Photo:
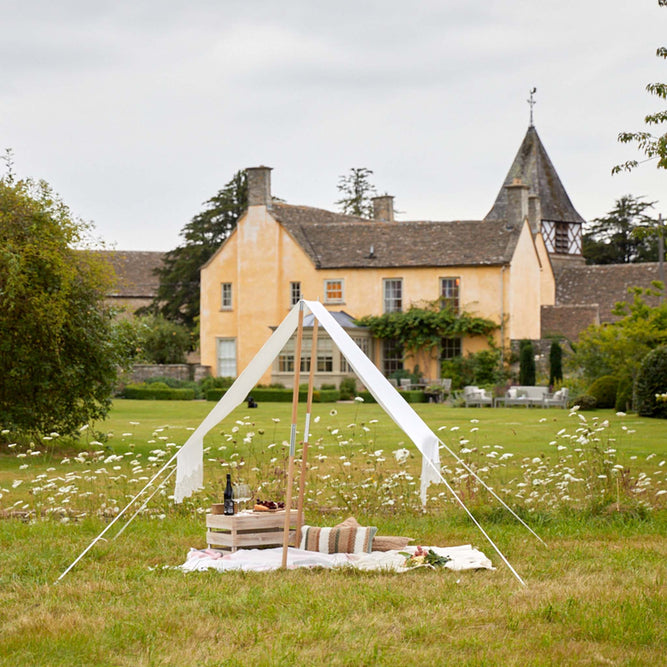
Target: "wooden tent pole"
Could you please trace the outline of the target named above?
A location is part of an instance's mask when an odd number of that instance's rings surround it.
[[[294,460],[296,445],[296,426],[298,410],[299,390],[301,359],[301,354],[303,331],[303,323],[304,303],[300,300],[299,307],[296,346],[294,358],[294,383],[293,392],[289,458],[287,484],[285,502],[285,516],[283,542],[282,565],[283,570],[287,567],[287,558],[291,517],[292,492],[294,471]]]
[[[311,353],[309,375],[307,402],[305,422],[305,427],[302,452],[299,485],[299,491],[297,505],[297,519],[295,537],[295,545],[298,549],[301,539],[301,531],[303,524],[303,507],[305,491],[305,484],[307,460],[309,444],[309,434],[314,384],[314,375],[317,363],[317,352],[318,320],[314,318],[312,337]]]

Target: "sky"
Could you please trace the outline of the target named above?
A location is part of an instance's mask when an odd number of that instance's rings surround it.
[[[170,250],[183,242],[178,232],[239,169],[261,165],[272,166],[272,192],[289,203],[335,210],[339,178],[355,166],[369,168],[378,193],[394,195],[398,220],[482,219],[491,208],[529,124],[528,92],[535,86],[534,124],[576,208],[587,221],[607,213],[619,197],[630,194],[658,201],[655,211],[667,216],[667,173],[648,161],[630,174],[610,175],[613,165],[643,156],[632,146],[617,143],[618,132],[642,130],[644,116],[665,107],[644,89],[648,82],[667,81],[667,62],[654,56],[658,46],[667,45],[667,8],[659,8],[656,0],[402,0],[113,0],[0,0],[0,149],[12,149],[16,175],[48,180],[76,216],[94,223],[99,239],[120,250]]]

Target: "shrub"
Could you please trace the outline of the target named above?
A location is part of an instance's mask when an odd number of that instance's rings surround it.
[[[234,382],[236,378],[230,377],[217,377],[209,376],[200,380],[199,384],[204,395],[211,389],[228,389]]]
[[[328,402],[337,402],[340,398],[340,393],[336,388],[330,389],[325,389],[323,386],[319,391],[319,402],[323,403]],[[313,401],[315,400],[313,395]]]
[[[266,402],[291,402],[293,397],[293,389],[262,387],[257,386],[249,393],[257,403]],[[336,402],[340,396],[338,390],[334,389],[324,390],[314,389],[312,400],[314,403],[327,402]],[[299,393],[299,402],[304,403],[307,401],[307,389],[300,388]],[[217,400],[213,398],[210,400]]]
[[[597,406],[597,402],[595,397],[585,394],[583,394],[574,399],[569,402],[569,406],[567,406],[571,408],[577,405],[581,411],[594,410]]]
[[[320,388],[320,389],[325,390],[335,390],[336,388],[335,384],[322,384]]]
[[[350,400],[354,398],[356,394],[356,382],[355,378],[348,377],[342,379],[340,383],[340,398],[343,400]]]
[[[406,390],[399,393],[408,403],[421,403],[426,401],[424,392],[419,390]],[[375,399],[369,391],[362,391],[357,393],[359,397],[363,398],[364,402],[371,403],[376,403]]]
[[[193,390],[195,398],[201,398],[202,393],[200,384],[189,380],[181,380],[169,377],[155,377],[153,378],[147,378],[144,383],[147,385],[153,386],[157,383],[161,383],[170,388],[185,388]]]
[[[522,340],[520,344],[520,354],[519,361],[520,365],[519,378],[519,384],[525,386],[534,386],[536,378],[536,371],[534,354],[532,342],[529,340]]]
[[[123,398],[139,400],[193,400],[195,396],[194,390],[190,388],[170,388],[165,383],[157,381],[150,384],[138,384],[126,386],[121,395]]]
[[[207,401],[219,401],[226,392],[226,389],[213,387],[204,392],[204,395]]]
[[[503,384],[507,377],[501,361],[501,352],[497,349],[492,349],[469,354],[464,357],[456,357],[445,360],[441,363],[441,378],[452,378],[452,390],[460,389],[467,385],[476,385],[481,386]]]
[[[621,411],[625,412],[633,409],[633,386],[630,378],[625,377],[620,379],[617,390],[615,406],[614,407],[616,411]]]
[[[617,378],[611,375],[605,375],[595,380],[587,390],[587,394],[596,398],[596,407],[604,409],[610,409],[615,408],[618,385],[619,383]]]
[[[667,346],[661,346],[648,353],[640,365],[634,388],[635,398],[637,403],[636,407],[639,415],[667,419],[667,402],[657,396],[663,396],[667,390]]]
[[[557,383],[561,383],[563,378],[562,365],[562,349],[558,341],[553,341],[550,347],[549,358],[549,366],[550,370],[549,379],[549,385],[552,386]]]

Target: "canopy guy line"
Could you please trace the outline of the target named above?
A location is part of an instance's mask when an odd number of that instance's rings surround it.
[[[459,457],[448,445],[439,439],[439,443],[464,467],[464,469],[474,476],[483,486],[488,491],[500,502],[503,506],[507,510],[546,547],[548,546],[536,532],[522,519],[514,511],[510,506],[506,504],[504,500],[498,496],[492,488],[488,486],[482,478],[478,476],[476,472],[466,464],[464,460]]]
[[[152,478],[148,482],[128,503],[119,513],[84,550],[66,569],[58,578],[55,583],[59,583],[83,557],[111,528],[126,512],[134,503],[152,484],[177,457],[178,453],[177,451]],[[135,514],[126,526],[134,519]]]
[[[116,540],[136,517],[140,512],[144,510],[147,505],[159,490],[163,488],[166,483],[176,471],[176,466],[174,466],[169,473],[156,488],[153,492],[144,502],[140,507],[132,516],[121,528],[118,532],[113,539]]]

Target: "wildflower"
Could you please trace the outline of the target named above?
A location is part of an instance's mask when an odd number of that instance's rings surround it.
[[[404,463],[408,458],[410,453],[408,449],[402,448],[394,451],[395,460],[400,464]]]

